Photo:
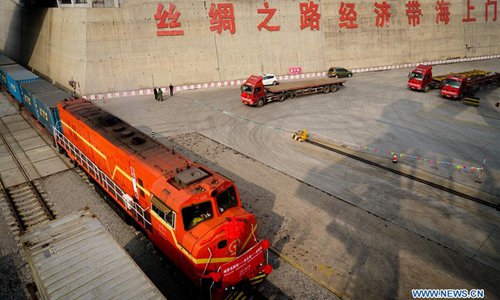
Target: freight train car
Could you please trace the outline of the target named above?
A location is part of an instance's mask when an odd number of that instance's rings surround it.
[[[57,130],[61,131],[61,123],[59,117],[59,112],[57,108],[57,104],[63,100],[71,98],[70,94],[62,90],[58,89],[56,90],[50,91],[34,94],[32,99],[33,99],[36,115],[36,119],[47,129],[53,134],[53,127],[57,128]]]
[[[76,164],[80,165],[98,184],[112,196],[115,200],[144,230],[152,241],[197,285],[209,288],[212,296],[217,298],[241,284],[247,285],[261,281],[271,272],[272,268],[267,262],[268,240],[257,240],[257,224],[255,216],[243,209],[237,189],[232,181],[199,164],[193,162],[149,137],[133,127],[84,99],[63,100],[57,105],[63,132],[54,127],[55,140]]]
[[[7,65],[15,64],[15,62],[8,57],[1,54],[0,55],[0,66]]]
[[[20,84],[28,82],[38,81],[40,77],[21,66],[16,64],[17,65],[10,65],[0,66],[0,75],[2,78],[2,82],[7,88],[14,98],[16,98],[19,103],[22,103],[21,91]]]
[[[20,65],[16,64],[9,64],[5,65],[0,65],[0,77],[1,83],[4,87],[8,89],[7,73],[24,69],[25,68]]]
[[[95,217],[89,211],[85,210],[47,223],[33,229],[21,237],[21,242],[38,291],[38,299],[147,299],[165,299],[161,293],[126,252],[112,237]]]
[[[36,117],[35,101],[34,96],[36,94],[56,90],[60,90],[58,87],[43,79],[34,82],[22,83],[21,86],[21,95],[23,100],[23,104],[30,110],[32,114]]]
[[[257,223],[254,215],[244,210],[237,190],[232,181],[199,164],[194,163],[147,136],[133,127],[84,99],[73,99],[60,89],[36,93],[31,91],[30,103],[34,104],[36,117],[53,135],[55,144],[70,157],[75,165],[80,165],[144,230],[152,241],[196,284],[210,291],[210,296],[215,299],[240,286],[250,287],[263,281],[273,270],[267,261],[268,241],[257,239]],[[9,72],[24,69],[20,65],[0,65],[0,75],[4,74],[1,68]]]

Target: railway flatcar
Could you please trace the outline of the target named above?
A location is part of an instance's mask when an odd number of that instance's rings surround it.
[[[21,94],[24,106],[30,110],[32,114],[36,117],[35,101],[34,96],[36,94],[56,90],[60,90],[58,87],[43,79],[34,82],[22,83],[21,86]]]
[[[19,103],[22,103],[20,84],[28,82],[38,81],[40,77],[21,66],[16,64],[17,65],[10,65],[0,66],[0,75],[2,78],[2,82],[7,88],[14,98],[16,98]]]
[[[257,224],[255,216],[243,209],[237,189],[232,181],[206,167],[193,162],[149,137],[130,125],[84,99],[75,99],[61,101],[57,106],[63,132],[53,127],[55,141],[68,155],[73,162],[81,166],[145,231],[149,237],[195,284],[207,288],[215,299],[239,285],[248,285],[262,281],[273,270],[267,261],[268,241],[257,239]]]
[[[164,300],[166,299],[126,252],[113,238],[88,209],[49,222],[34,228],[21,237],[21,242],[38,291],[37,298],[45,300],[52,299],[155,299]]]

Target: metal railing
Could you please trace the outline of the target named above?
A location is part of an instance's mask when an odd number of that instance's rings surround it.
[[[146,228],[150,229],[152,224],[147,217],[150,215],[145,213],[149,208],[144,209],[127,194],[110,178],[90,159],[62,133],[54,126],[53,129],[55,145],[58,147],[60,145],[75,158],[76,161],[111,195],[118,200],[130,211],[134,214],[136,220],[142,224]]]

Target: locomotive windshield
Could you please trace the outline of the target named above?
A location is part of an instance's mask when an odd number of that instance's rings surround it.
[[[210,201],[200,203],[191,205],[182,209],[183,223],[186,230],[190,230],[199,224],[213,217],[212,205]]]
[[[216,200],[217,198],[217,204],[219,212],[222,213],[228,209],[232,207],[238,206],[237,205],[237,201],[236,194],[234,188],[232,186],[223,192],[217,195]]]

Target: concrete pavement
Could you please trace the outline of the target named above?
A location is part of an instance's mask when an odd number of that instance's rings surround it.
[[[431,284],[440,276],[463,276],[452,286],[477,285],[470,269],[484,269],[484,280],[498,279],[500,238],[498,226],[500,220],[498,211],[377,169],[316,147],[293,141],[290,132],[303,129],[340,141],[394,150],[436,160],[480,164],[487,157],[486,173],[479,184],[470,173],[434,167],[413,161],[400,161],[415,170],[429,172],[441,177],[451,187],[457,182],[495,197],[499,195],[500,145],[500,119],[498,109],[493,106],[500,98],[500,89],[480,90],[481,106],[476,109],[438,97],[436,92],[418,93],[405,89],[408,69],[383,72],[358,74],[336,93],[303,97],[258,108],[244,106],[239,100],[239,90],[231,88],[180,93],[164,102],[157,102],[151,97],[136,97],[108,100],[100,105],[148,134],[154,130],[157,137],[173,136],[181,133],[197,132],[322,191],[333,197],[321,202],[303,186],[297,186],[287,197],[279,198],[271,209],[275,213],[289,218],[294,225],[289,234],[296,238],[311,232],[307,223],[313,216],[326,221],[318,225],[325,232],[317,237],[328,243],[333,238],[341,241],[347,254],[351,252],[350,243],[356,243],[354,258],[340,269],[344,271],[362,263],[374,249],[407,258],[397,266],[430,274],[443,259],[457,261],[463,266],[472,257],[470,264],[466,269],[450,266],[423,281]],[[499,71],[500,60],[487,61],[435,67],[435,74],[476,68]],[[302,210],[315,210],[301,219],[289,212],[275,212],[277,205],[288,205],[292,201]],[[331,211],[339,200],[352,205],[354,211],[338,213]],[[397,234],[383,231],[381,235],[375,235],[379,224],[384,227],[390,224],[402,231]],[[274,193],[290,191],[290,186],[275,185],[268,188]],[[316,244],[314,253],[320,257],[327,245]],[[451,248],[453,253],[436,251],[435,244]],[[424,238],[432,242],[419,245],[410,236]],[[367,235],[369,243],[355,237],[357,233]],[[273,174],[258,174],[268,181],[272,181]],[[380,249],[385,242],[398,249]],[[350,228],[350,234],[337,232],[343,227]],[[439,286],[449,287],[444,280]],[[394,290],[390,295],[403,295]],[[421,249],[413,252],[413,246]]]

